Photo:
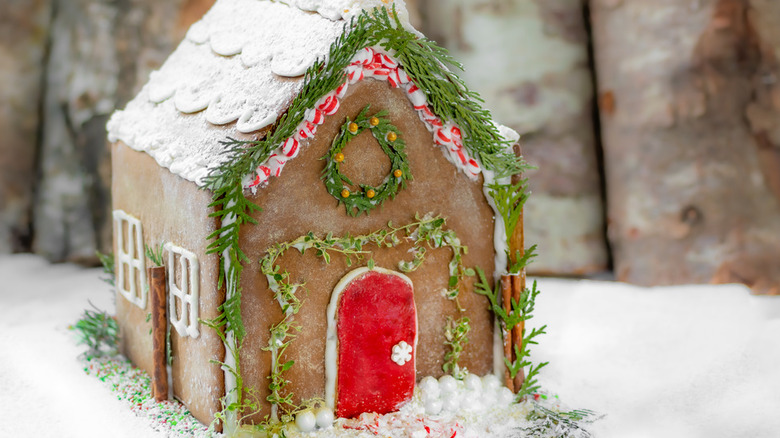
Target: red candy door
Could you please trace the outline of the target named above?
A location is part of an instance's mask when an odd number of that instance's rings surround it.
[[[399,273],[379,268],[372,270],[361,268],[353,278],[345,277],[348,282],[340,291],[338,286],[334,293],[339,293],[336,325],[338,340],[338,365],[335,414],[339,417],[355,417],[364,412],[386,413],[395,411],[412,397],[416,378],[415,364],[417,331],[417,319],[411,280]]]

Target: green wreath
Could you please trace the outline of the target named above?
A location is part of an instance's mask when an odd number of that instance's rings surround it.
[[[401,187],[405,189],[407,181],[412,179],[408,159],[404,151],[406,143],[400,138],[398,129],[387,120],[387,111],[381,111],[372,116],[367,116],[370,105],[367,105],[353,121],[349,119],[342,125],[339,135],[334,139],[331,149],[323,158],[327,163],[322,175],[327,191],[341,203],[345,204],[347,213],[354,217],[371,210],[382,204],[388,198],[393,199]],[[340,165],[346,158],[342,152],[347,143],[368,128],[391,161],[391,171],[382,184],[377,187],[363,184],[355,184],[340,171]],[[347,186],[360,186],[360,191],[350,190]]]

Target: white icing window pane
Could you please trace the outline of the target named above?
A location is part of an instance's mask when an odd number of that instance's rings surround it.
[[[180,336],[190,336],[196,339],[199,335],[199,267],[197,256],[192,252],[168,242],[163,246],[167,253],[166,264],[166,271],[169,294],[169,317],[171,324]]]
[[[115,255],[116,286],[120,294],[130,302],[142,309],[146,308],[148,293],[143,246],[142,226],[140,220],[121,210],[114,210],[113,214],[117,253]]]

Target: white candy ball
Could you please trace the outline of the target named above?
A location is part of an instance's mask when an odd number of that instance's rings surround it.
[[[330,408],[324,407],[318,410],[316,414],[316,424],[321,428],[325,429],[330,427],[333,423],[334,419],[334,413]]]
[[[514,400],[514,393],[509,389],[503,386],[499,391],[497,401],[499,404],[505,406],[511,404]]]
[[[295,425],[303,432],[309,432],[314,430],[316,426],[316,418],[314,413],[310,410],[305,410],[297,414],[295,420]]]
[[[438,383],[439,381],[439,387],[442,394],[455,392],[457,390],[458,382],[453,376],[449,375],[445,375],[440,377]]]
[[[501,382],[498,377],[492,374],[488,374],[482,378],[482,383],[483,391],[487,393],[488,392],[496,392],[501,386]]]
[[[447,411],[454,412],[458,410],[460,406],[460,398],[457,394],[451,393],[447,393],[442,395],[442,408]]]
[[[464,380],[465,385],[468,390],[476,392],[482,392],[482,381],[480,377],[474,374],[468,374]]]
[[[442,411],[443,407],[443,402],[438,399],[432,399],[434,400],[429,400],[425,402],[425,410],[426,414],[431,415],[437,415]]]
[[[440,395],[437,390],[437,393],[422,392],[421,395],[421,399],[423,403],[424,404],[429,402],[430,401],[438,400],[440,399]]]
[[[426,376],[428,377],[423,378],[418,386],[419,386],[421,391],[424,395],[429,394],[433,396],[438,397],[440,393],[439,382],[435,378],[431,376]]]

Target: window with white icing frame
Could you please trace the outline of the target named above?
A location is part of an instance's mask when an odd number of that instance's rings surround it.
[[[113,210],[114,232],[116,240],[115,269],[116,275],[116,286],[119,293],[130,302],[142,309],[146,308],[148,293],[146,282],[145,258],[143,244],[142,226],[139,219],[128,214],[122,210]]]
[[[199,335],[199,265],[197,257],[194,253],[167,241],[164,246],[164,251],[168,254],[165,264],[169,295],[169,320],[180,336],[184,337],[189,336],[196,339]]]

